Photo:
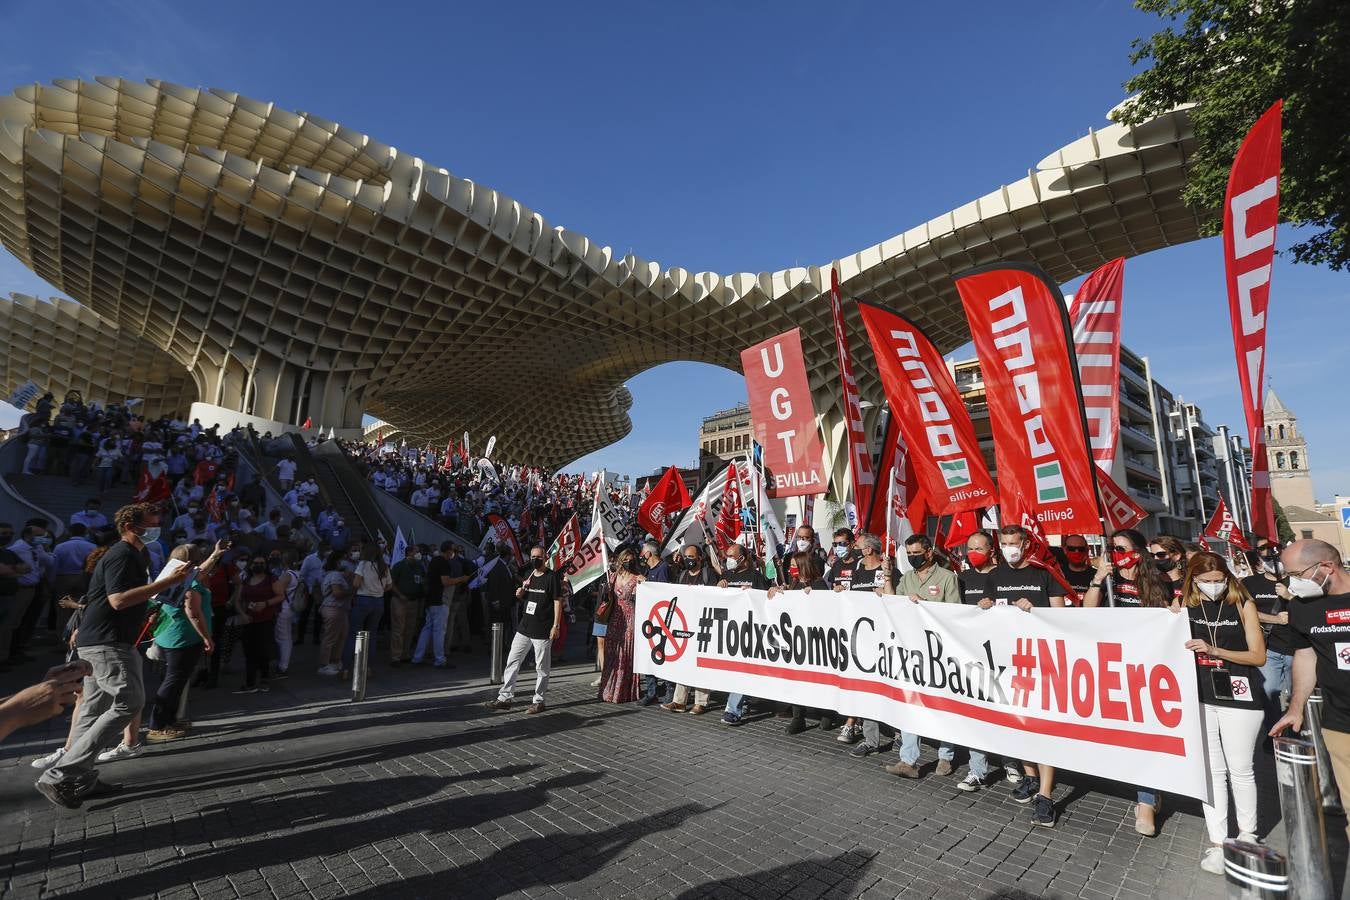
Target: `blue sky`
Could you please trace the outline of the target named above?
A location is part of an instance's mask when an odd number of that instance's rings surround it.
[[[1104,123],[1105,113],[1122,98],[1131,39],[1157,30],[1157,21],[1120,2],[900,4],[750,2],[673,4],[293,3],[178,4],[155,0],[124,4],[20,1],[7,4],[0,44],[0,90],[26,82],[107,74],[224,88],[334,120],[519,199],[551,221],[665,265],[727,273],[823,263],[882,240],[1025,175],[1043,156]],[[1203,407],[1208,422],[1243,430],[1217,239],[1139,256],[1127,264],[1125,342],[1151,359],[1158,380]],[[1267,373],[1306,431],[1319,499],[1350,491],[1342,376],[1350,278],[1279,259],[1275,270]],[[745,398],[740,374],[675,362],[634,378],[633,434],[576,465],[639,473],[694,461],[699,418]],[[53,293],[8,255],[0,259],[0,290]],[[672,385],[707,404],[670,404]]]

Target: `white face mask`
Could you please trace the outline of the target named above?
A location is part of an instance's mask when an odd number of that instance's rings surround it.
[[[740,567],[739,566],[740,558],[728,556],[725,560],[725,567],[729,570],[734,570]]]
[[[1021,561],[1023,553],[1022,545],[1005,545],[1001,546],[1002,554],[1006,562],[1011,565],[1014,565]]]
[[[1330,574],[1319,584],[1316,580],[1295,576],[1290,576],[1288,584],[1289,591],[1296,596],[1305,599],[1314,599],[1324,595],[1326,585],[1330,578]]]
[[[805,539],[798,538],[795,543],[798,552],[806,552],[810,550],[812,546],[812,542]]]
[[[1198,581],[1194,583],[1198,589],[1211,600],[1217,600],[1225,594],[1227,590],[1227,582],[1204,582]]]

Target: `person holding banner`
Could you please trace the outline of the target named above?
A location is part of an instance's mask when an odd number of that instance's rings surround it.
[[[533,650],[536,669],[536,685],[532,704],[527,709],[528,714],[538,714],[546,711],[545,698],[551,667],[551,643],[556,638],[563,613],[563,598],[560,580],[554,572],[547,569],[546,553],[542,545],[531,547],[528,559],[530,567],[515,595],[523,605],[519,621],[519,627],[511,645],[501,687],[496,697],[485,704],[490,710],[507,710],[511,708],[515,684],[526,655]]]
[[[1108,553],[1103,556],[1096,573],[1083,596],[1084,608],[1100,607],[1106,596],[1105,590],[1108,581],[1116,605],[1125,608],[1180,608],[1174,597],[1174,589],[1156,565],[1157,555],[1143,550],[1151,544],[1136,529],[1119,529],[1111,535]],[[1156,815],[1160,809],[1161,797],[1151,788],[1138,787],[1135,832],[1148,837],[1156,835]],[[1165,556],[1171,550],[1153,542]]]
[[[988,605],[1011,605],[1029,613],[1034,608],[1061,608],[1065,606],[1064,589],[1047,569],[1032,565],[1027,551],[1031,536],[1021,525],[1009,524],[999,530],[999,552],[1004,561],[987,575]],[[1023,760],[1023,777],[1013,791],[1013,799],[1020,803],[1033,803],[1032,824],[1043,827],[1055,827],[1055,812],[1052,798],[1055,774],[1054,767]]]
[[[668,583],[672,580],[669,564],[661,558],[659,545],[653,540],[643,542],[641,559],[643,573],[647,581],[658,583]],[[638,704],[647,708],[660,700],[663,682],[654,675],[643,675],[643,692]]]
[[[699,585],[710,586],[714,584],[714,575],[709,566],[705,564],[702,547],[692,543],[686,545],[681,552],[684,566],[675,579],[675,583],[685,585]],[[688,711],[692,715],[698,716],[708,712],[710,691],[698,688],[694,689],[694,704],[691,708],[687,704],[691,687],[680,684],[675,686],[671,701],[662,705],[662,709],[676,713]]]
[[[1159,535],[1148,544],[1148,554],[1153,558],[1156,569],[1170,584],[1169,586],[1174,597],[1179,599],[1182,595],[1182,582],[1187,563],[1201,548],[1197,547],[1191,549],[1176,538],[1168,535]]]
[[[1062,547],[1065,563],[1062,570],[1066,580],[1080,598],[1084,596],[1094,577],[1094,569],[1090,564],[1088,543],[1082,534],[1068,534],[1063,539]],[[1068,602],[1066,597],[1066,605],[1073,605]]]
[[[1223,843],[1228,836],[1229,796],[1230,786],[1240,842],[1256,843],[1257,797],[1253,760],[1263,718],[1259,684],[1261,667],[1266,659],[1265,641],[1251,596],[1219,555],[1206,551],[1195,554],[1185,568],[1181,598],[1190,619],[1192,638],[1185,646],[1196,653],[1196,670],[1212,788],[1211,802],[1201,805],[1211,846],[1204,850],[1199,867],[1212,874],[1225,874]]]
[[[727,549],[721,578],[717,584],[720,588],[768,590],[769,582],[758,566],[754,564],[747,550],[741,544],[733,543]],[[721,722],[732,727],[742,724],[747,699],[744,694],[737,693],[729,695]]]
[[[958,575],[958,582],[962,603],[986,609],[993,607],[993,601],[988,598],[988,576],[1002,561],[993,536],[986,531],[978,530],[969,535],[966,540],[966,567]],[[991,771],[989,754],[982,750],[970,748],[968,774],[956,787],[963,792],[974,792],[987,783]],[[1020,783],[1022,777],[1020,765],[1004,756],[1003,762],[1009,782]]]
[[[834,591],[845,591],[851,589],[852,577],[860,555],[855,548],[855,535],[849,528],[843,527],[834,531],[830,560],[825,579]]]
[[[814,544],[814,530],[802,525],[795,544],[796,550],[790,557],[789,571],[792,577],[786,587],[776,585],[768,590],[768,597],[772,598],[785,590],[800,590],[809,594],[813,589],[826,592],[830,590],[823,577],[824,573],[820,557],[812,548]],[[806,716],[812,711],[802,706],[792,705],[790,709],[790,719],[784,728],[787,735],[801,734],[806,728]],[[833,730],[835,722],[834,712],[822,710],[819,714],[819,726],[822,731]],[[809,532],[810,538],[804,536],[802,532]]]
[[[957,574],[937,562],[932,540],[924,534],[914,534],[907,538],[904,546],[910,570],[901,575],[895,592],[915,603],[926,602],[961,603]],[[900,735],[899,760],[885,767],[885,771],[896,776],[913,779],[920,777],[918,766],[921,738],[917,733],[902,731]],[[940,741],[938,751],[939,758],[935,771],[936,775],[944,777],[951,775],[954,770],[955,747],[945,741]]]

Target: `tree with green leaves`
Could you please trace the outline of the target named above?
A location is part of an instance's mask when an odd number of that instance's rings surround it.
[[[1272,497],[1279,541],[1282,545],[1287,545],[1295,540],[1296,536],[1279,501]]]
[[[1350,2],[1335,0],[1136,0],[1137,8],[1168,20],[1166,29],[1133,43],[1132,64],[1153,63],[1124,85],[1135,97],[1117,113],[1122,121],[1137,124],[1186,102],[1198,105],[1190,112],[1197,144],[1183,198],[1193,208],[1205,211],[1207,234],[1219,234],[1222,222],[1221,210],[1233,157],[1250,127],[1277,99],[1284,98],[1280,219],[1313,226],[1317,231],[1288,250],[1296,261],[1350,270],[1350,41]]]

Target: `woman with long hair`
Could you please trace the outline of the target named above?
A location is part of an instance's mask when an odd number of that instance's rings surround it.
[[[1112,533],[1107,549],[1083,598],[1084,607],[1089,608],[1107,605],[1108,589],[1115,606],[1126,608],[1164,608],[1179,609],[1170,583],[1157,568],[1154,557],[1147,552],[1148,540],[1136,529],[1121,529]],[[1142,835],[1151,837],[1157,834],[1156,816],[1160,809],[1162,799],[1156,790],[1139,787],[1137,791],[1135,831]]]
[[[248,569],[235,589],[234,602],[237,613],[243,623],[242,640],[245,656],[245,681],[238,693],[266,692],[270,690],[269,673],[276,614],[284,600],[284,584],[269,573],[267,555],[260,552],[249,557]]]
[[[184,692],[203,655],[213,653],[211,593],[207,585],[208,576],[225,551],[226,547],[222,542],[210,555],[202,544],[180,544],[172,550],[166,572],[184,566],[197,566],[197,571],[184,586],[178,603],[168,602],[167,596],[175,591],[164,592],[159,607],[159,620],[154,633],[154,643],[159,647],[165,661],[165,672],[151,705],[146,739],[151,742],[169,741],[185,736],[191,723],[178,717],[180,704],[185,708]]]
[[[771,598],[779,594],[784,590],[800,590],[808,594],[812,591],[828,592],[830,588],[823,578],[824,571],[819,558],[812,550],[795,552],[791,557],[790,579],[786,587],[771,587],[767,595]],[[806,716],[816,712],[804,707],[793,705],[790,709],[790,717],[784,729],[788,735],[797,735],[806,729]],[[818,713],[820,730],[829,731],[834,729],[836,722],[835,714],[831,711],[822,710]]]
[[[1161,535],[1149,541],[1148,552],[1161,575],[1168,581],[1175,597],[1182,597],[1182,582],[1188,561],[1194,554],[1194,550],[1189,551],[1186,545],[1176,538],[1168,535]]]
[[[342,650],[346,640],[352,590],[350,581],[342,569],[346,551],[335,549],[328,554],[323,567],[323,574],[320,583],[322,630],[318,674],[337,676],[342,675]]]
[[[392,587],[392,579],[381,548],[375,541],[364,541],[360,556],[352,575],[352,584],[355,595],[350,607],[348,626],[342,660],[343,671],[351,671],[355,656],[355,643],[357,634],[363,630],[374,634],[384,613],[384,596]]]
[[[1264,717],[1260,668],[1266,661],[1265,640],[1253,598],[1219,555],[1206,551],[1195,554],[1185,568],[1182,589],[1182,601],[1189,617],[1192,637],[1184,646],[1194,652],[1212,789],[1212,802],[1201,805],[1211,846],[1205,849],[1199,866],[1207,872],[1224,874],[1223,841],[1228,837],[1229,793],[1230,786],[1240,841],[1255,842],[1257,823],[1257,796],[1253,760]]]
[[[637,586],[646,579],[638,573],[637,555],[633,549],[625,548],[619,552],[608,595],[610,606],[608,623],[620,637],[610,646],[604,657],[599,698],[604,702],[624,703],[636,700],[640,693],[638,679],[633,670],[633,645],[631,637],[635,615],[635,597]]]

